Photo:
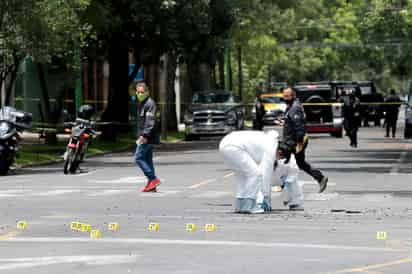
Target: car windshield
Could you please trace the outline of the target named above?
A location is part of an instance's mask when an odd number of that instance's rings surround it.
[[[282,97],[274,96],[272,97],[263,97],[262,100],[263,103],[274,103],[278,104],[280,103],[284,103],[284,99]]]
[[[225,103],[231,103],[235,102],[233,96],[229,93],[196,93],[198,94],[194,94],[192,99],[192,103],[197,104],[206,104]]]
[[[372,94],[372,88],[369,86],[362,86],[360,87],[361,91],[362,96],[363,95],[367,95]]]

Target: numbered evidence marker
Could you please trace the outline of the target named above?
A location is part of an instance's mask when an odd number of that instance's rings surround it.
[[[160,228],[160,224],[156,223],[150,223],[148,227],[148,230],[154,232],[158,232]]]
[[[17,224],[17,229],[23,230],[27,229],[28,225],[27,221],[18,221]]]
[[[108,229],[111,231],[115,232],[119,230],[119,223],[109,223],[108,225]]]
[[[189,224],[186,224],[186,231],[189,232],[194,232],[198,229],[197,228],[196,224],[191,223],[187,223]]]
[[[215,232],[217,228],[218,227],[214,224],[206,224],[204,228],[205,231],[208,232]]]
[[[376,239],[379,240],[387,240],[387,232],[382,231],[378,231],[376,234]]]
[[[94,239],[98,239],[101,238],[101,234],[100,230],[96,229],[97,230],[91,230],[90,235],[90,237]]]
[[[70,227],[73,230],[85,232],[91,232],[92,228],[93,227],[89,224],[82,223],[78,222],[71,222]]]
[[[71,222],[70,227],[72,230],[80,231],[81,229],[81,223],[79,222]]]

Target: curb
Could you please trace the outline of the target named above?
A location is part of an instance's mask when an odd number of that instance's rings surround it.
[[[86,158],[91,158],[108,155],[108,154],[119,153],[130,151],[134,150],[136,146],[134,144],[127,147],[121,149],[117,149],[100,153],[93,153],[87,154]],[[63,159],[59,159],[57,160],[52,160],[39,163],[16,165],[16,168],[20,169],[21,168],[37,167],[41,166],[45,166],[62,163],[65,161]],[[163,148],[164,150],[168,145],[179,144],[183,144],[184,142],[183,140],[175,142],[169,143],[164,142],[158,145],[156,145],[156,148],[160,150]]]

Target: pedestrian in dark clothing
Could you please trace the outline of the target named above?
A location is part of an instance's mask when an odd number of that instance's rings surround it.
[[[255,130],[263,130],[264,124],[264,118],[265,112],[263,103],[261,99],[260,95],[258,95],[255,100],[255,113],[256,117],[253,125]]]
[[[157,128],[157,121],[156,117],[157,113],[157,108],[156,104],[149,94],[149,90],[146,84],[142,83],[138,83],[136,87],[136,91],[138,102],[139,102],[138,109],[137,140],[136,142],[137,146],[135,156],[136,163],[141,169],[147,178],[148,180],[147,184],[142,190],[142,192],[156,192],[156,187],[160,184],[160,180],[156,176],[153,161],[153,145],[159,143],[159,136]]]
[[[285,118],[283,132],[283,142],[288,146],[290,150],[295,156],[298,167],[314,178],[319,184],[319,193],[323,192],[327,187],[328,177],[324,176],[320,170],[310,167],[312,166],[305,161],[305,153],[308,143],[308,137],[305,128],[305,114],[302,106],[296,96],[296,92],[291,88],[286,88],[283,92],[285,102],[287,103],[287,108],[285,112]]]
[[[392,133],[392,137],[395,138],[396,136],[396,126],[399,112],[399,108],[401,103],[400,97],[396,95],[395,90],[391,89],[390,94],[385,100],[385,110],[386,114],[385,115],[386,133],[386,137],[391,137],[389,136],[390,130]]]
[[[357,97],[353,91],[343,98],[343,106],[344,126],[346,133],[350,140],[350,146],[356,148],[358,145],[358,140],[357,135],[361,122],[361,114],[360,116],[361,110],[360,101],[358,97]]]

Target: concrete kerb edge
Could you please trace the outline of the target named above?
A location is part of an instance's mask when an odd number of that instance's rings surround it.
[[[124,152],[131,151],[135,148],[135,145],[131,145],[129,146],[121,149],[117,149],[101,153],[95,153],[87,154],[87,158],[92,158],[96,157],[103,156],[115,153],[120,153]],[[16,165],[16,168],[27,168],[32,167],[47,166],[49,165],[62,163],[64,162],[63,158],[58,160],[54,160],[37,163],[28,164]],[[165,148],[165,146],[170,145],[182,143],[184,142],[182,139],[181,141],[173,142],[164,142],[159,145],[155,147],[160,150]]]

